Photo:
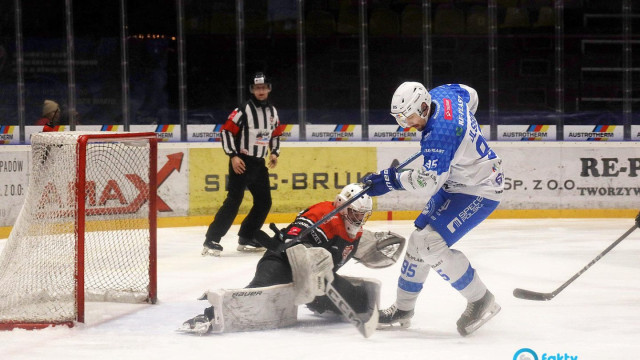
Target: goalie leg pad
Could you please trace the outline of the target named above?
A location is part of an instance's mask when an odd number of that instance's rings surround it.
[[[292,271],[293,285],[295,291],[294,304],[299,305],[309,303],[317,296],[325,295],[326,289],[326,283],[333,282],[333,262],[331,254],[325,249],[317,247],[307,248],[303,243],[289,248],[286,251]]]
[[[235,289],[220,289],[207,292],[207,299],[213,307],[213,317],[211,321],[211,332],[218,333],[274,329],[294,325],[297,321],[297,307],[294,303],[294,289],[292,284],[282,284],[266,287]]]

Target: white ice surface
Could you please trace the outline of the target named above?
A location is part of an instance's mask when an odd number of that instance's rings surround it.
[[[466,306],[465,300],[436,274],[430,274],[418,302],[411,329],[378,331],[366,340],[349,323],[329,322],[315,317],[304,307],[299,308],[299,325],[290,328],[266,331],[195,336],[174,332],[183,321],[201,312],[209,303],[195,300],[207,289],[244,287],[252,277],[259,255],[239,253],[235,250],[237,225],[221,242],[225,249],[220,258],[199,256],[206,227],[159,229],[158,259],[159,301],[157,305],[139,305],[104,303],[87,303],[87,322],[73,328],[59,327],[35,331],[17,330],[0,332],[0,359],[54,359],[113,360],[154,358],[159,359],[244,359],[248,360],[285,359],[415,359],[512,359],[516,351],[524,347],[534,349],[539,358],[568,354],[579,359],[601,360],[635,358],[640,350],[640,230],[633,233],[554,299],[548,302],[527,301],[514,298],[511,291],[517,287],[546,292],[554,290],[582,268],[633,225],[632,219],[598,219],[581,220],[547,219],[543,220],[487,220],[454,246],[465,253],[502,307],[502,312],[474,334],[465,338],[458,335],[454,324]],[[372,270],[352,262],[339,271],[345,275],[375,277],[383,281],[381,306],[386,307],[394,301],[400,263],[386,269]],[[408,237],[412,229],[410,221],[368,222],[367,228],[374,231],[389,229]],[[1,249],[7,240],[0,240]]]

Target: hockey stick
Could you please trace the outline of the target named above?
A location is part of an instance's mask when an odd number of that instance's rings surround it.
[[[320,225],[327,221],[354,202],[366,193],[370,186],[369,184],[366,184],[361,192],[358,193],[341,205],[326,215],[315,223],[309,227],[303,230],[294,240],[295,241],[303,238]],[[412,155],[407,159],[396,167],[396,170],[400,170],[419,157],[423,153],[420,151]]]
[[[378,311],[377,307],[374,308],[370,318],[366,321],[362,320],[344,298],[330,282],[327,282],[326,287],[326,295],[340,311],[344,318],[345,318],[356,327],[361,334],[366,338],[370,337],[377,327],[378,319]]]
[[[514,289],[513,294],[516,298],[539,301],[548,301],[552,299],[557,295],[605,255],[635,230],[640,226],[640,212],[636,218],[636,223],[625,233],[597,256],[577,273],[555,290],[548,293],[537,292],[519,288]]]

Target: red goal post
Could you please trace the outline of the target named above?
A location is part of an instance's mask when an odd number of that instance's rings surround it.
[[[145,302],[155,303],[157,299],[156,207],[157,137],[154,133],[64,132],[36,133],[31,138],[31,150],[29,182],[24,204],[0,256],[0,330],[17,328],[36,329],[56,325],[73,326],[75,322],[85,322],[85,301]]]

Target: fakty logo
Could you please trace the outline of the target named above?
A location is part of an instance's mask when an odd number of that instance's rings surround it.
[[[578,355],[573,356],[566,353],[562,354],[558,353],[554,354],[550,354],[544,353],[539,358],[536,352],[529,348],[523,348],[519,350],[514,354],[513,360],[578,360]]]

